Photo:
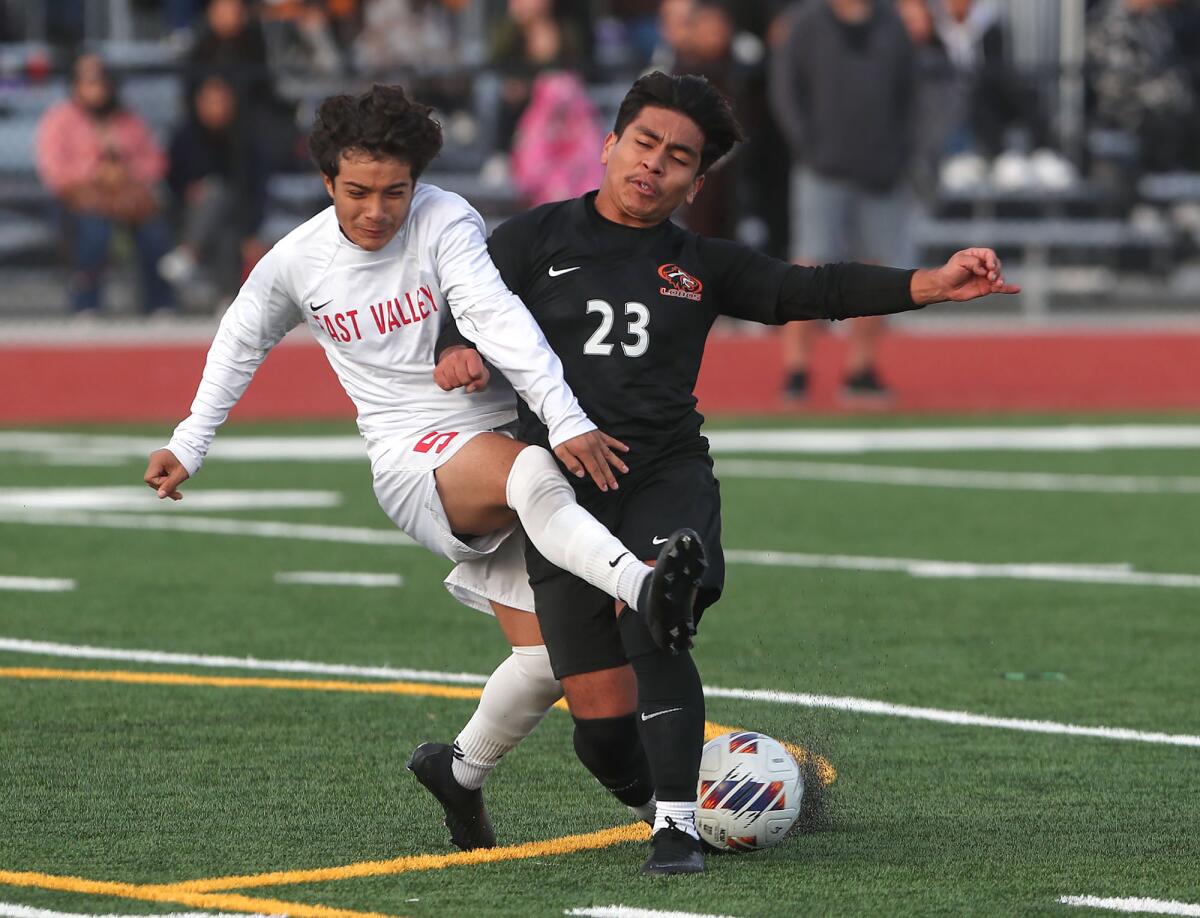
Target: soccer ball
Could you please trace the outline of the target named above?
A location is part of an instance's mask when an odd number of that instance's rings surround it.
[[[708,742],[703,749],[699,774],[696,823],[701,839],[714,848],[727,851],[757,850],[771,847],[780,841],[797,820],[804,791],[804,781],[799,766],[782,744],[763,734],[752,732],[735,732],[722,735]]]

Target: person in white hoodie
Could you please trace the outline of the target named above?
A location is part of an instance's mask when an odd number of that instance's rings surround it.
[[[482,218],[463,198],[417,179],[442,146],[441,130],[428,108],[407,98],[401,87],[377,85],[359,96],[334,95],[322,103],[308,144],[333,204],[283,238],[255,267],[224,316],[214,338],[191,410],[164,447],[151,454],[144,480],[162,499],[182,499],[181,484],[198,472],[215,435],[267,354],[291,329],[303,322],[317,339],[356,410],[380,505],[394,523],[424,547],[455,562],[484,558],[501,548],[520,523],[527,537],[549,559],[637,610],[657,634],[666,635],[690,619],[701,546],[690,529],[673,534],[653,571],[576,502],[575,493],[548,450],[515,441],[508,433],[516,418],[515,390],[550,431],[549,446],[566,468],[581,479],[589,474],[601,490],[617,489],[624,445],[596,429],[563,379],[562,365],[520,299],[508,290],[488,255]],[[434,350],[443,323],[451,315],[511,384],[491,384],[485,392],[443,391],[433,379]],[[495,674],[554,701],[560,694],[533,615],[494,602],[493,609],[515,652]],[[523,717],[541,717],[546,706],[538,696],[535,711],[511,710],[506,715],[524,731]]]

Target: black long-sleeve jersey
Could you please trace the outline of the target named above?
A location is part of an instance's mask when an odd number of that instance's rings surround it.
[[[594,191],[580,198],[543,206],[504,222],[491,236],[488,249],[505,282],[526,304],[563,364],[565,377],[583,408],[600,429],[630,445],[627,461],[635,473],[663,457],[707,450],[694,391],[708,333],[719,314],[771,324],[808,319],[838,319],[916,309],[909,292],[911,271],[854,264],[805,268],[783,262],[736,243],[703,237],[669,222],[645,230],[607,221],[595,210]],[[546,430],[524,403],[520,403],[520,438],[547,446]],[[440,340],[438,352],[456,340],[452,329]]]

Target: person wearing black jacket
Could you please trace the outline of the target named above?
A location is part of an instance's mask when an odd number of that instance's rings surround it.
[[[220,74],[211,74],[202,79],[189,94],[187,120],[174,134],[169,149],[168,183],[182,219],[181,244],[163,259],[159,270],[178,287],[186,288],[197,280],[201,264],[206,270],[205,282],[216,287],[215,293],[235,291],[241,282],[243,265],[254,263],[264,250],[258,236],[265,214],[268,173],[266,162],[253,133],[244,129],[233,85]]]
[[[489,240],[489,252],[511,290],[522,298],[563,363],[565,377],[587,413],[629,447],[620,489],[601,494],[575,484],[580,501],[644,560],[655,559],[665,538],[664,519],[697,531],[708,555],[693,607],[694,622],[720,596],[724,582],[719,489],[693,394],[707,336],[719,314],[768,323],[894,313],[941,301],[1018,292],[1002,278],[1000,263],[992,249],[965,249],[936,270],[908,270],[853,263],[801,268],[733,242],[700,236],[670,222],[671,213],[701,192],[707,168],[741,140],[741,130],[725,98],[703,78],[654,73],[637,80],[625,98],[603,149],[604,177],[599,191],[534,209],[501,225]],[[533,609],[575,721],[575,748],[582,762],[613,795],[655,826],[644,874],[697,873],[705,868],[695,820],[698,770],[704,730],[704,698],[688,635],[663,639],[593,588],[556,568],[528,545],[525,559],[532,591],[518,607]],[[452,747],[440,746],[454,762],[441,771],[413,769],[444,806],[451,831],[484,824],[480,777],[472,789],[463,783],[470,766],[486,771],[511,746],[472,741],[475,717]],[[444,389],[486,385],[488,370],[451,324],[440,340],[435,378]],[[528,411],[520,409],[520,431],[527,442],[545,443],[546,431]],[[458,578],[462,564],[447,582],[488,596],[488,572]],[[457,832],[459,846],[495,844],[490,836]],[[472,761],[465,750],[493,749],[491,762]]]
[[[800,264],[855,260],[883,264],[907,263],[913,259],[910,227],[915,203],[907,182],[912,159],[916,93],[915,57],[908,35],[890,0],[806,0],[789,13],[787,37],[773,50],[769,87],[773,111],[791,150],[794,165],[791,186],[791,255]],[[843,396],[851,400],[883,400],[890,395],[874,364],[884,327],[881,319],[872,315],[853,322],[849,330]],[[787,372],[783,394],[797,400],[808,396],[810,363],[820,325],[811,323],[786,326],[781,336]]]

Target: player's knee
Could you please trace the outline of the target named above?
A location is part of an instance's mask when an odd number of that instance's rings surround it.
[[[575,718],[574,747],[581,762],[603,786],[627,804],[636,806],[645,802],[653,791],[635,715],[629,714],[621,717],[585,719]]]
[[[509,507],[520,511],[565,489],[573,495],[552,454],[544,448],[530,445],[521,450],[513,461],[506,483],[506,496]]]
[[[563,696],[563,690],[560,682],[553,674],[548,652],[544,645],[514,646],[511,651],[522,678],[539,699],[544,701],[546,707],[553,705]]]
[[[562,686],[572,715],[577,718],[598,719],[628,716],[634,712],[637,704],[637,684],[632,670],[627,665],[615,668],[567,676],[562,679]]]

